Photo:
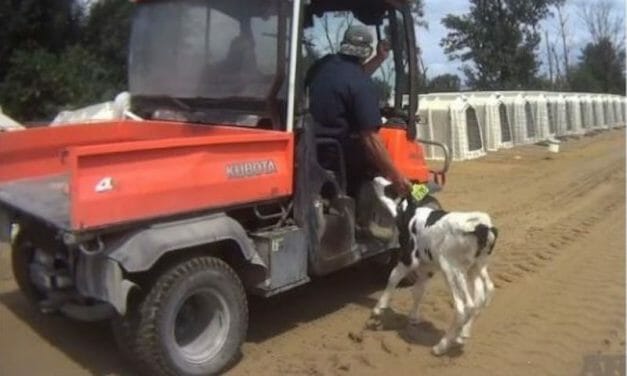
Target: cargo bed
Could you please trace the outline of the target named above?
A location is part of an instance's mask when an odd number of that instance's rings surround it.
[[[288,196],[292,193],[293,157],[293,138],[289,133],[224,126],[213,126],[163,122],[144,122],[122,121],[52,128],[38,128],[20,132],[0,134],[0,206],[11,211],[30,215],[64,230],[77,232],[120,224],[195,211],[270,200]]]

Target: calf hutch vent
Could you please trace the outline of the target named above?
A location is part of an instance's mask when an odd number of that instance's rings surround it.
[[[484,139],[475,108],[470,104],[464,95],[446,94],[429,94],[420,97],[419,106],[419,113],[424,122],[419,128],[419,137],[430,139],[444,143],[448,145],[453,159],[458,161],[477,158],[485,155]],[[442,151],[433,146],[426,146],[426,153],[428,159],[443,159]]]

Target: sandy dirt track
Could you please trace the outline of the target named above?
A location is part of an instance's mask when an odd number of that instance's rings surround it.
[[[388,315],[385,328],[378,331],[364,330],[364,325],[383,285],[369,266],[359,266],[318,280],[307,286],[272,299],[251,301],[251,324],[241,361],[227,373],[234,375],[341,375],[345,374],[366,375],[594,375],[581,370],[615,365],[624,371],[625,335],[625,130],[614,130],[565,142],[559,155],[549,155],[542,147],[533,145],[493,153],[480,160],[453,164],[446,189],[439,197],[445,207],[451,210],[482,210],[490,213],[501,233],[490,270],[497,287],[494,301],[476,322],[470,342],[464,349],[439,358],[430,355],[430,346],[436,343],[452,316],[448,293],[440,276],[430,286],[421,308],[423,323],[417,327],[407,327],[405,315],[411,302],[408,288],[399,290],[392,302],[395,313]],[[132,370],[117,353],[107,325],[78,323],[58,316],[43,316],[31,308],[16,289],[9,267],[9,254],[3,249],[0,253],[0,375],[133,375]]]

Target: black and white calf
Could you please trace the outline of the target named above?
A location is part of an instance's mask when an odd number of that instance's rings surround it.
[[[487,272],[488,259],[493,250],[497,236],[497,231],[486,212],[448,212],[420,206],[415,200],[395,198],[392,193],[390,182],[378,176],[374,181],[375,190],[378,197],[396,220],[399,230],[400,260],[389,276],[387,287],[373,311],[374,316],[378,317],[389,305],[391,294],[398,284],[411,272],[415,273],[416,281],[413,287],[413,305],[409,314],[410,325],[419,322],[418,307],[430,277],[437,271],[442,271],[450,289],[454,303],[455,317],[451,326],[439,343],[431,349],[435,355],[445,354],[454,344],[462,345],[470,337],[471,325],[481,309],[489,304],[493,294],[494,286]]]

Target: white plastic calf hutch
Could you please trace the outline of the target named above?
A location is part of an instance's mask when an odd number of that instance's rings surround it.
[[[482,132],[475,109],[463,95],[445,93],[443,94],[431,94],[420,96],[419,103],[419,113],[423,123],[419,127],[418,137],[430,138],[448,145],[453,159],[458,161],[477,158],[485,155],[485,151]],[[441,150],[433,146],[425,146],[426,154],[428,159],[444,159]]]
[[[556,125],[557,121],[556,116],[556,109],[549,97],[543,93],[534,93],[527,96],[528,101],[531,103],[537,131],[536,135],[538,140],[543,140],[555,136],[556,132]]]
[[[617,127],[621,126],[620,109],[620,100],[618,96],[613,95],[609,97],[609,109],[612,114],[613,118],[613,122],[612,126]]]
[[[555,136],[563,136],[568,134],[568,130],[566,106],[566,101],[565,96],[561,93],[551,93],[549,97],[550,97],[550,103],[552,104],[553,112],[555,115]]]
[[[482,129],[486,150],[491,151],[495,151],[502,148],[510,148],[513,146],[512,129],[506,105],[500,93],[496,92],[474,92],[467,93],[469,102],[476,110],[479,123]]]
[[[625,115],[623,105],[624,97],[616,95],[615,95],[613,96],[612,97],[612,108],[614,109],[615,117],[615,126],[619,127],[621,126],[625,126]]]
[[[534,110],[532,105],[528,99],[521,93],[513,95],[506,95],[504,100],[508,108],[508,113],[510,121],[512,125],[513,133],[513,141],[514,145],[528,144],[536,142],[537,136],[537,130],[535,122]]]
[[[612,113],[611,109],[609,103],[609,95],[602,95],[601,97],[603,113],[604,114],[605,124],[607,128],[613,127],[614,121],[615,123],[613,111]]]
[[[580,108],[582,121],[582,125],[583,133],[585,133],[592,129],[595,123],[594,111],[593,108],[594,108],[591,95],[579,95],[580,104]]]
[[[571,95],[569,94],[564,96],[565,97],[566,117],[566,135],[580,135],[583,133],[582,124],[582,113],[581,109],[582,107],[580,97],[577,95]]]
[[[592,99],[593,107],[593,129],[602,129],[607,127],[603,105],[603,95],[593,95]]]
[[[615,95],[606,95],[605,100],[605,106],[606,114],[608,122],[608,126],[612,128],[619,127],[621,124],[619,117],[619,113],[616,108],[615,103]]]

